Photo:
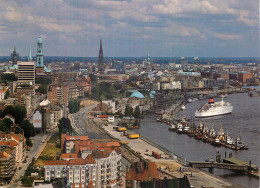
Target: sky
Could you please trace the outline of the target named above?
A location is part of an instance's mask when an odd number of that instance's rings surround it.
[[[149,53],[153,57],[260,57],[259,34],[259,0],[0,0],[0,56],[9,56],[15,45],[18,53],[23,56],[27,56],[29,51],[30,45],[32,46],[32,55],[36,55],[36,45],[39,34],[43,39],[44,56],[64,56],[87,57],[98,57],[99,42],[102,37],[104,57],[144,57]]]

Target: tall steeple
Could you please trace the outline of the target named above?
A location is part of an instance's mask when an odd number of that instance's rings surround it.
[[[98,70],[101,74],[104,70],[103,63],[103,54],[102,43],[102,39],[100,39],[100,43],[99,56],[98,66]]]
[[[11,58],[13,65],[16,65],[19,57],[19,53],[16,52],[16,48],[14,45],[14,50],[12,54],[11,52]]]
[[[31,47],[31,44],[30,46],[28,58],[28,62],[32,62]]]
[[[43,64],[43,55],[44,57],[43,53],[42,44],[43,44],[42,39],[39,35],[37,45],[38,45],[36,57],[36,65],[37,67],[41,67],[45,66]]]

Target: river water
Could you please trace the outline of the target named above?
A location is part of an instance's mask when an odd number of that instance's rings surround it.
[[[202,123],[207,125],[210,129],[214,125],[215,130],[217,133],[222,125],[225,132],[235,140],[241,134],[242,141],[249,146],[249,150],[240,150],[236,151],[223,147],[215,147],[207,143],[195,139],[186,135],[180,135],[174,132],[168,131],[169,126],[163,123],[157,122],[156,123],[154,114],[147,115],[141,122],[140,128],[136,130],[139,134],[149,139],[171,151],[177,155],[190,161],[205,161],[206,157],[211,157],[215,158],[217,150],[219,151],[224,159],[225,151],[227,155],[231,152],[234,157],[247,161],[251,160],[253,164],[260,166],[260,97],[248,97],[247,93],[231,94],[223,100],[231,102],[234,108],[232,114],[212,117],[202,119]],[[214,169],[213,173],[243,186],[252,188],[259,187],[259,180],[245,175],[242,175],[233,171],[220,169]],[[200,100],[192,103],[188,103],[185,110],[178,113],[178,117],[186,116],[189,118],[194,118],[194,113],[199,106],[208,102],[208,100]],[[199,122],[199,119],[195,119],[196,126]],[[216,102],[222,99],[215,99]]]

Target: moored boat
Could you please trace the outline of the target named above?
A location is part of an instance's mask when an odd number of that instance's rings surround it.
[[[215,116],[226,114],[232,113],[233,109],[233,107],[230,102],[225,102],[222,97],[222,101],[218,102],[214,102],[214,99],[211,97],[209,100],[209,102],[203,105],[197,109],[195,113],[195,117],[199,118]]]

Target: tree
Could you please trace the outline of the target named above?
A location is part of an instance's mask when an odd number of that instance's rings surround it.
[[[15,118],[15,123],[20,124],[25,117],[26,117],[26,112],[27,114],[25,107],[18,105],[17,105],[14,107],[10,105],[6,107],[3,112],[3,116],[7,115],[8,114],[9,114]]]
[[[5,132],[7,132],[9,129],[4,123],[2,119],[0,122],[0,131]]]
[[[41,84],[38,89],[35,90],[35,91],[40,93],[43,94],[47,94],[47,84]]]
[[[19,126],[24,130],[24,135],[27,139],[35,135],[35,129],[33,125],[27,120],[23,120],[20,124]]]
[[[4,99],[7,99],[9,96],[9,90],[7,90],[7,92],[5,94]]]
[[[70,113],[75,113],[79,111],[80,109],[80,100],[76,99],[72,99],[74,100],[69,101],[69,106],[68,104],[69,112]]]
[[[9,118],[4,118],[3,122],[5,126],[9,128],[10,130],[12,123],[13,125],[13,121]]]
[[[62,133],[63,134],[67,132],[71,133],[73,132],[73,128],[72,128],[70,120],[68,118],[64,118],[64,117],[60,119],[59,122],[58,126],[59,132],[59,136],[60,138]]]
[[[14,107],[15,113],[14,115],[10,114],[11,115],[14,117],[15,117],[15,122],[18,124],[20,124],[26,116],[27,112],[26,113],[26,108],[23,106],[17,105]]]
[[[31,140],[29,139],[26,140],[26,144],[28,147],[32,147],[32,145],[33,145]]]
[[[133,114],[133,108],[129,105],[127,103],[125,110],[125,116],[132,116]]]
[[[3,112],[3,116],[7,115],[8,114],[9,114],[14,117],[15,113],[15,110],[13,106],[10,105],[6,107]]]
[[[17,81],[17,76],[16,78],[15,74],[11,73],[13,74],[2,74],[1,79],[2,80],[13,81]]]
[[[140,107],[138,106],[136,106],[133,116],[138,119],[141,118],[141,114]]]

